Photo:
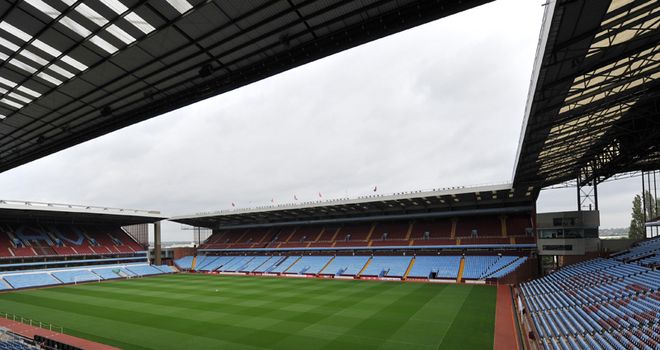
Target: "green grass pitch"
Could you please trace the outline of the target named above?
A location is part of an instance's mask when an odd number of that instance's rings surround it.
[[[422,349],[493,349],[496,288],[483,286],[367,281],[356,281],[179,274],[0,294],[0,311],[63,326],[65,333],[126,349],[288,349]]]

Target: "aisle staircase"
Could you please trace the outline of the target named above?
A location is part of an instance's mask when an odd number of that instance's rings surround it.
[[[194,271],[195,269],[196,262],[197,258],[196,254],[194,257],[193,255],[193,259],[191,265],[191,270]]]
[[[285,269],[282,271],[283,273],[287,271],[295,265],[302,259],[302,256],[298,256],[296,260],[290,265]]]
[[[370,257],[366,263],[360,271],[356,276],[356,277],[360,277],[363,272],[365,271],[372,261],[373,259],[373,257]]]
[[[459,283],[461,282],[463,273],[464,272],[465,262],[465,257],[461,257],[458,274],[456,282]]]
[[[337,256],[333,256],[323,267],[324,268],[320,269],[317,275],[321,275],[325,269],[326,268],[329,266],[336,257]]]
[[[410,262],[406,271],[403,277],[402,276],[402,280],[406,280],[408,275],[410,272],[415,262],[415,257],[413,257]]]

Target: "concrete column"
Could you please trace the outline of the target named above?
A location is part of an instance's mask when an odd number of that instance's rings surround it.
[[[159,221],[154,223],[154,264],[157,265],[161,265],[161,222]]]

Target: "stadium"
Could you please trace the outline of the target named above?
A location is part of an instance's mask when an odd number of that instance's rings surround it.
[[[161,211],[0,199],[0,349],[484,349],[660,349],[660,250],[658,201],[642,200],[645,239],[614,241],[599,239],[598,185],[630,174],[641,177],[641,192],[657,194],[656,182],[660,168],[660,31],[660,5],[654,0],[548,0],[545,6],[522,125],[506,126],[521,130],[511,182],[496,185],[445,187],[405,192],[359,196],[247,207],[192,214],[164,215]],[[387,1],[47,0],[0,1],[0,173],[141,122],[380,39],[486,5],[489,0]],[[537,212],[540,191],[555,186],[575,188],[577,206],[561,212]],[[197,243],[191,247],[165,247],[160,243],[163,221],[192,227]]]

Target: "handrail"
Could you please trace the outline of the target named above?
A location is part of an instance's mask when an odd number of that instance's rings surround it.
[[[60,333],[65,334],[62,326],[58,326],[51,323],[39,321],[31,319],[18,315],[4,312],[0,312],[0,316],[8,320],[12,320],[13,321],[22,323],[33,327],[37,327],[43,329]]]

